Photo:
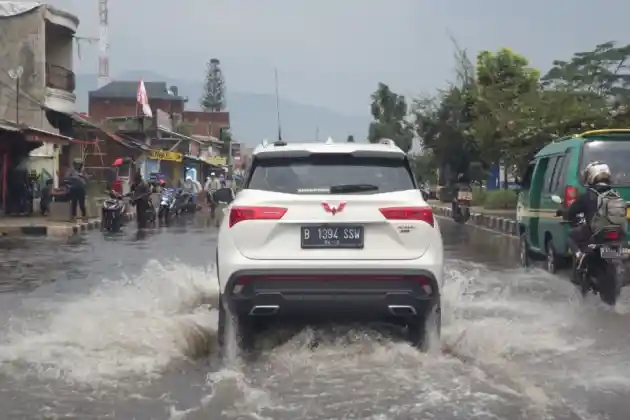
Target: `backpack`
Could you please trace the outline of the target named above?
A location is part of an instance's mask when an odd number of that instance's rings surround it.
[[[591,189],[597,196],[597,210],[591,221],[590,225],[593,232],[598,232],[607,227],[614,226],[621,227],[624,233],[627,233],[627,202],[621,198],[618,192],[612,189],[601,193],[593,189]]]

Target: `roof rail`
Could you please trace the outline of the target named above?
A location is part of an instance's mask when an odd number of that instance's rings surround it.
[[[332,138],[333,137],[328,137],[327,142],[326,140],[325,144],[333,144],[334,142]]]
[[[615,134],[630,133],[630,129],[599,129],[595,130],[590,130],[576,135],[576,137],[586,136],[591,135],[596,135]]]

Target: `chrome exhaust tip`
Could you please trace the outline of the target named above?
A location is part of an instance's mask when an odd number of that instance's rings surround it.
[[[416,316],[417,314],[416,310],[412,306],[404,305],[389,305],[388,308],[391,314],[395,316],[401,317],[402,316]]]
[[[280,306],[276,305],[262,305],[260,306],[254,306],[251,310],[249,314],[251,316],[268,316],[275,315],[278,311]]]

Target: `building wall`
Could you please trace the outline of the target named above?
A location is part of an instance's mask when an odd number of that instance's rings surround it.
[[[45,27],[45,34],[46,38],[45,47],[45,57],[48,64],[59,66],[65,69],[72,70],[73,68],[73,33],[69,29],[62,26],[46,22]]]
[[[45,96],[45,49],[44,16],[45,8],[41,6],[19,15],[2,18],[0,29],[0,119],[16,121],[16,81],[10,78],[6,71],[22,65],[23,74],[20,80],[20,90],[25,94],[19,98],[19,122],[35,127],[53,131],[45,117],[44,113],[37,103],[43,103]],[[27,100],[24,96],[31,98]]]
[[[135,99],[121,99],[89,98],[89,113],[90,117],[98,121],[111,117],[130,116],[135,116],[137,113],[137,104]],[[157,109],[180,114],[183,113],[184,105],[184,101],[150,100],[150,105],[155,115]]]
[[[226,129],[230,127],[230,119],[229,112],[215,112],[193,111],[185,111],[183,114],[183,120],[190,125],[192,135],[207,136],[209,135],[214,137],[219,138],[221,129]]]

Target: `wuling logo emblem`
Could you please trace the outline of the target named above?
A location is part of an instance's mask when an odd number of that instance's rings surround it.
[[[342,211],[345,207],[346,203],[344,202],[339,203],[337,206],[332,206],[328,203],[323,202],[322,205],[325,211],[334,215]]]

